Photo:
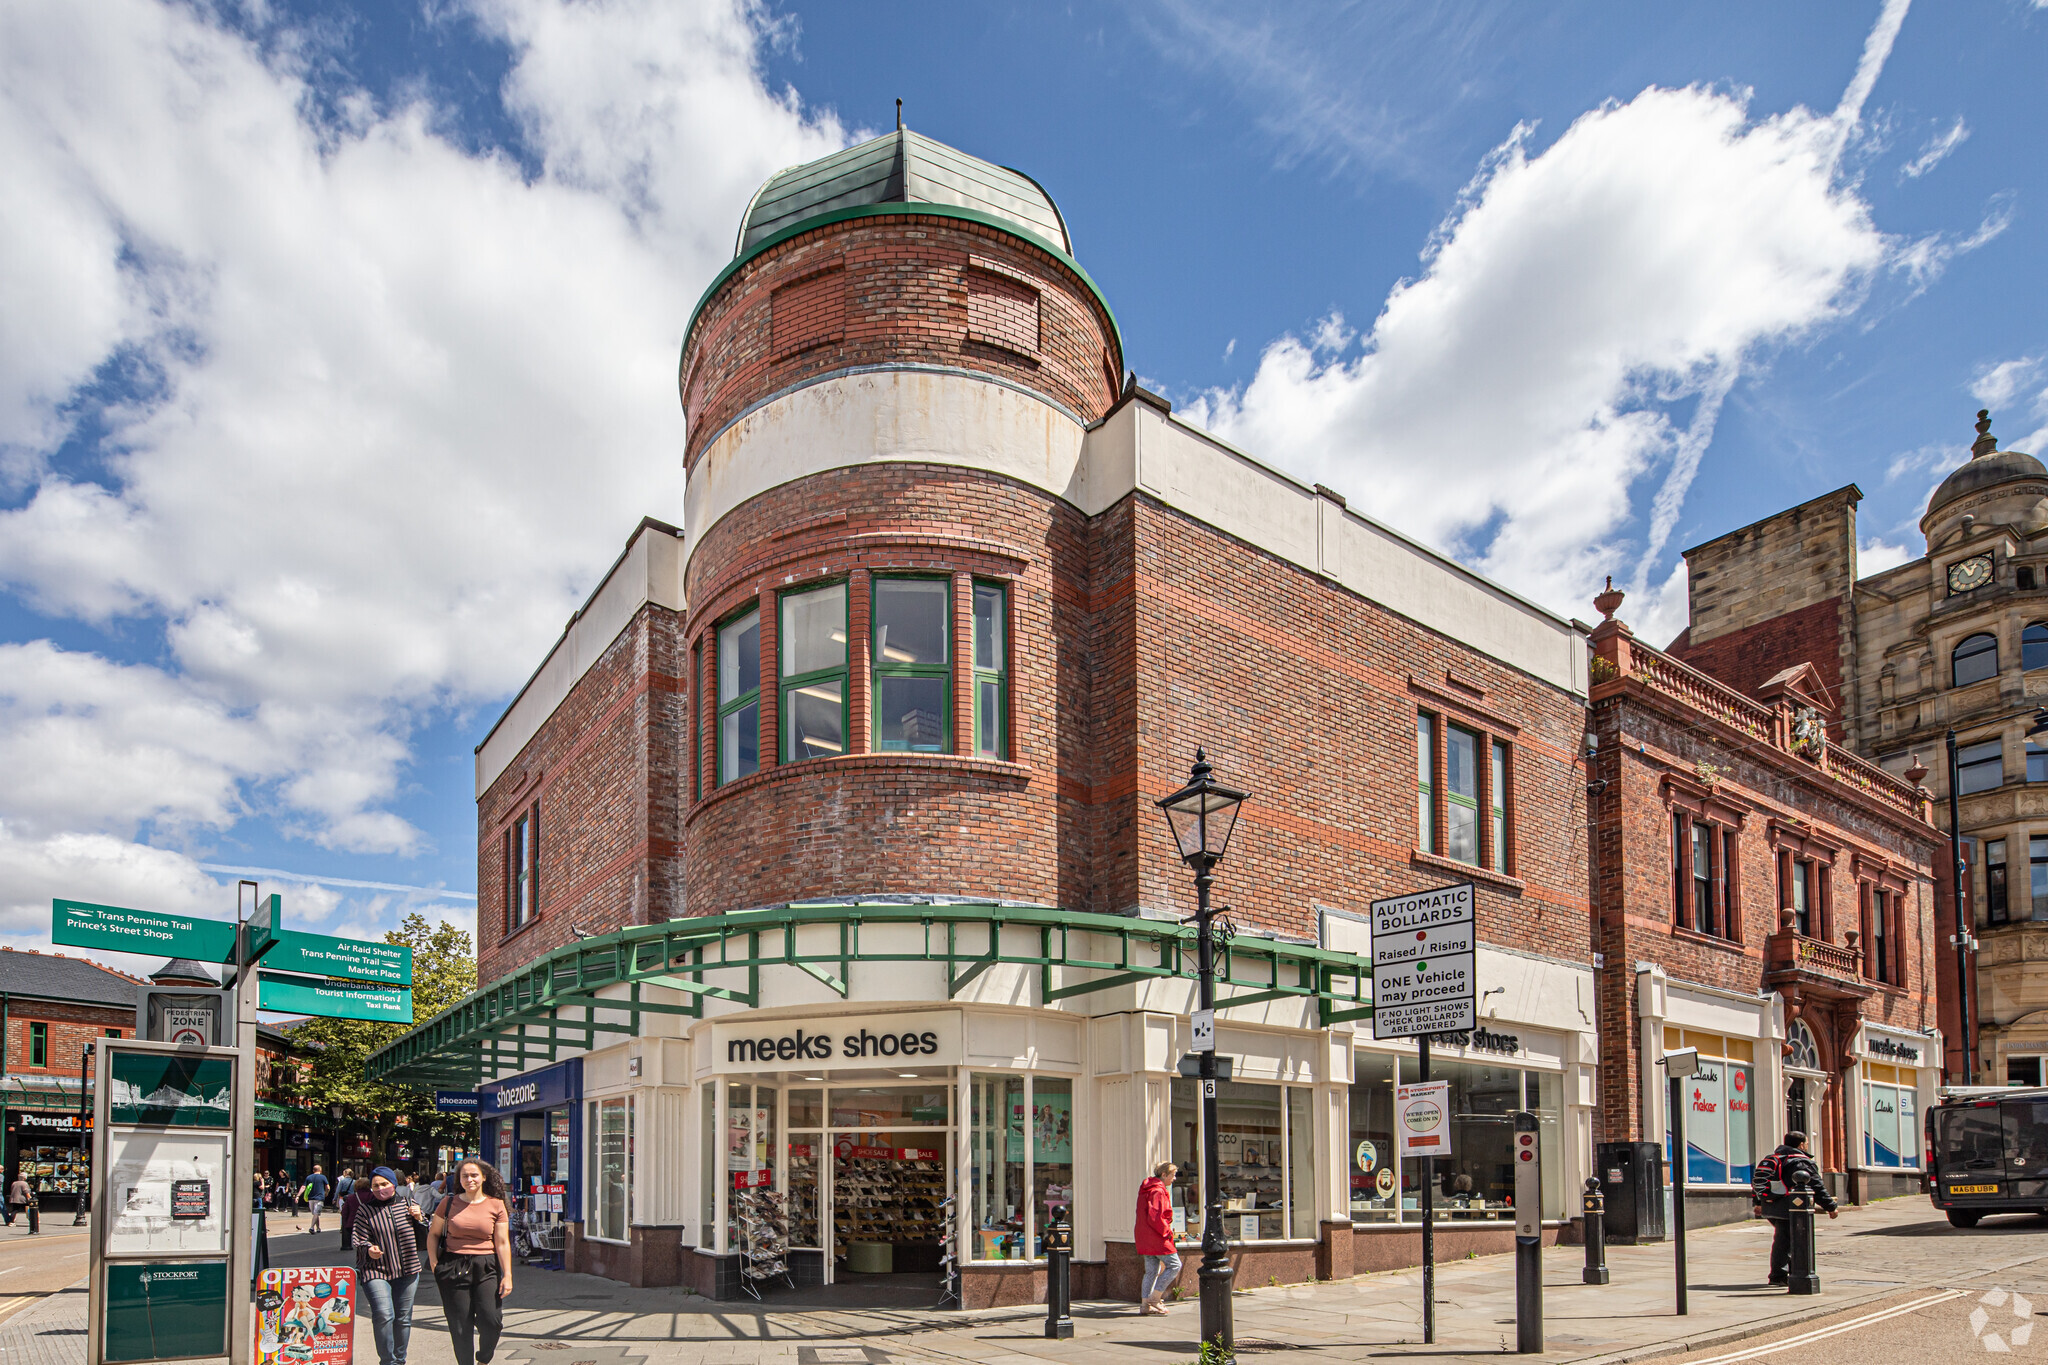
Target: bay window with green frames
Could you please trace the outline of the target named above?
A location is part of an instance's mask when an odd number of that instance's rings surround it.
[[[872,672],[874,748],[881,752],[947,752],[950,729],[950,580],[925,577],[876,577],[872,587]]]
[[[717,784],[724,785],[759,770],[760,714],[760,610],[752,609],[721,626],[717,633],[718,725],[719,742]]]
[[[842,582],[784,595],[780,598],[781,711],[782,727],[781,761],[790,762],[844,754],[847,741],[846,700],[848,693],[847,584]]]
[[[1000,585],[976,582],[973,586],[972,638],[973,752],[977,758],[1000,759],[1006,757],[1006,592]]]

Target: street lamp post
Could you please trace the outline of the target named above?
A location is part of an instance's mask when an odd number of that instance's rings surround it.
[[[73,1226],[85,1225],[89,1219],[92,1177],[90,1163],[93,1146],[89,1126],[90,1112],[87,1095],[90,1065],[95,1055],[95,1045],[88,1043],[82,1051],[80,1066],[80,1101],[79,1128],[82,1146],[87,1154],[87,1176],[79,1194]]]
[[[1166,814],[1179,854],[1196,875],[1199,1008],[1212,1012],[1215,1006],[1215,939],[1210,901],[1214,865],[1222,859],[1246,794],[1215,783],[1203,750],[1198,748],[1187,786],[1157,803]],[[1201,1338],[1224,1356],[1235,1355],[1230,1295],[1233,1276],[1222,1219],[1217,1122],[1217,1058],[1213,1046],[1198,1054],[1202,1101],[1202,1172],[1204,1185],[1203,1256],[1199,1272]]]

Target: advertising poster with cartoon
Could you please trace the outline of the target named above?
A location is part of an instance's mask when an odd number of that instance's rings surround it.
[[[355,1270],[350,1267],[324,1266],[265,1270],[260,1277],[256,1317],[256,1365],[348,1365],[352,1358],[355,1311]]]

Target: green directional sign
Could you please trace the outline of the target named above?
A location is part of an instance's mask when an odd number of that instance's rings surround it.
[[[412,950],[409,946],[366,941],[300,931],[282,930],[275,932],[275,944],[263,958],[263,966],[270,971],[336,978],[408,987],[412,984]]]
[[[266,970],[257,974],[260,985],[259,1005],[262,1010],[325,1017],[409,1024],[413,1022],[412,990],[285,975]]]
[[[233,923],[61,899],[53,900],[52,942],[57,945],[169,957],[184,957],[203,962],[223,962],[233,957],[237,928]]]

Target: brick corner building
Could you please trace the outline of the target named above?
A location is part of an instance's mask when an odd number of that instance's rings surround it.
[[[1252,1282],[1340,1277],[1419,1257],[1418,1173],[1393,1161],[1393,1084],[1417,1073],[1413,1044],[1370,1037],[1366,917],[1374,898],[1468,882],[1476,887],[1483,1027],[1440,1040],[1433,1070],[1453,1085],[1459,1155],[1441,1171],[1442,1254],[1506,1249],[1513,1233],[1505,1113],[1539,1115],[1552,1236],[1575,1217],[1593,1131],[1598,1062],[1585,847],[1585,632],[1187,423],[1134,381],[1113,314],[1048,194],[1027,176],[901,130],[773,178],[745,210],[737,250],[688,319],[677,384],[687,419],[685,533],[648,519],[478,750],[479,993],[378,1056],[374,1073],[413,1084],[482,1087],[487,1149],[526,1185],[559,1184],[571,1268],[722,1297],[938,1269],[949,1251],[968,1306],[1042,1299],[1048,1222],[1073,1215],[1078,1294],[1137,1294],[1130,1210],[1142,1175],[1173,1157],[1179,1233],[1199,1237],[1199,1102],[1177,1065],[1190,1041],[1192,885],[1157,809],[1203,745],[1223,780],[1253,790],[1217,881],[1232,926],[1217,1036],[1237,1064],[1217,1127],[1233,1255]]]

